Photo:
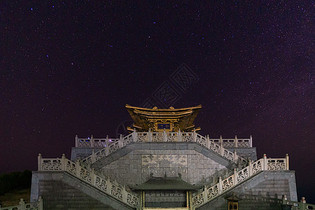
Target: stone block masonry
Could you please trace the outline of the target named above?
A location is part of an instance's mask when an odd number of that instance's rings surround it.
[[[180,172],[183,180],[193,184],[198,184],[219,170],[226,168],[227,167],[193,150],[135,150],[103,167],[101,171],[105,174],[115,178],[119,183],[133,185],[142,183],[149,179],[150,175],[161,177],[165,176],[172,177],[177,177]]]

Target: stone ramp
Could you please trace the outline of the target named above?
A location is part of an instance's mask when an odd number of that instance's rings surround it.
[[[31,197],[31,201],[37,200],[39,196],[42,196],[44,201],[44,210],[56,210],[60,209],[75,210],[105,210],[109,209],[114,210],[129,210],[133,208],[125,204],[103,192],[83,181],[71,175],[66,172],[45,172],[40,171],[36,172],[33,172],[32,181]]]

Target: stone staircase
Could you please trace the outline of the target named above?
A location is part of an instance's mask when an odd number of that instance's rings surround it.
[[[138,194],[134,193],[125,186],[121,185],[114,180],[112,180],[94,171],[94,169],[88,169],[82,166],[79,161],[75,162],[68,159],[63,154],[61,158],[42,158],[40,154],[38,157],[38,165],[37,180],[41,180],[41,189],[37,189],[46,195],[45,200],[47,201],[47,196],[51,198],[51,200],[55,200],[57,198],[49,196],[52,192],[61,191],[56,194],[58,195],[63,193],[63,195],[59,196],[56,202],[49,202],[52,206],[44,206],[53,210],[53,206],[56,208],[57,203],[61,201],[70,201],[68,202],[61,202],[63,206],[62,208],[75,209],[73,206],[77,206],[78,205],[82,207],[83,203],[89,206],[94,206],[93,209],[104,209],[104,205],[112,204],[118,206],[116,209],[134,209],[139,206],[140,200]],[[89,195],[88,199],[85,195]],[[33,173],[33,178],[36,178]]]
[[[220,144],[216,143],[217,141],[210,139],[208,135],[205,137],[195,132],[160,132],[138,132],[134,131],[134,132],[124,137],[122,137],[118,140],[114,142],[109,143],[109,142],[104,145],[104,148],[96,152],[92,152],[92,154],[81,161],[82,165],[86,166],[86,167],[94,163],[103,158],[108,156],[118,150],[132,143],[141,142],[194,142],[212,151],[219,156],[224,158],[231,162],[236,163],[240,163],[243,165],[247,163],[247,162],[244,158],[229,150],[224,148],[222,143]]]
[[[220,177],[217,183],[204,187],[201,191],[193,195],[192,200],[192,205],[195,209],[200,207],[211,201],[226,192],[240,184],[250,179],[259,173],[263,171],[278,171],[289,170],[289,160],[288,155],[284,158],[267,158],[265,154],[264,157],[254,162],[249,162],[249,165],[245,167],[238,171],[234,168],[234,174],[224,179]]]

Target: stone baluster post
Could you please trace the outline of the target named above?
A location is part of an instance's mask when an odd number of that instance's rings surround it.
[[[94,187],[96,184],[95,185],[96,180],[96,176],[95,173],[94,168],[91,168],[91,174],[90,172],[91,179],[91,183]]]
[[[234,184],[235,186],[238,182],[238,178],[237,175],[238,177],[237,170],[238,169],[234,168],[234,172],[233,176],[234,180]]]
[[[138,141],[137,137],[137,133],[135,129],[134,130],[132,134],[133,142],[137,142]]]
[[[179,128],[178,133],[177,137],[178,135],[178,140],[179,142],[183,142],[182,133]]]
[[[238,139],[236,134],[235,136],[235,140],[234,144],[235,143],[234,145],[237,149],[238,145]]]
[[[107,134],[105,141],[105,156],[108,156],[109,154],[109,141],[108,136]],[[93,164],[93,161],[92,162]]]
[[[64,171],[66,171],[66,164],[67,158],[66,160],[65,154],[62,154],[61,161],[61,169]]]
[[[78,135],[76,135],[75,138],[75,147],[76,147],[80,146],[78,144]]]
[[[224,155],[224,151],[223,142],[222,135],[220,135],[220,141],[219,139],[220,147],[220,153],[223,157]]]
[[[79,159],[77,159],[75,163],[76,176],[79,177],[80,177],[80,174],[81,168]]]
[[[40,153],[38,155],[38,171],[41,171],[42,169],[41,165],[42,161],[42,157]]]
[[[206,135],[206,147],[210,149],[210,140],[209,135]]]
[[[106,181],[107,186],[106,191],[107,194],[111,195],[112,183],[112,182],[108,177]]]
[[[253,174],[252,169],[253,169],[252,164],[252,160],[249,160],[248,170],[249,176],[249,177]]]
[[[262,170],[268,170],[268,162],[266,154],[264,154],[263,157],[263,161]]]
[[[22,197],[19,202],[19,206],[18,209],[21,210],[26,210],[26,205]]]
[[[218,185],[219,183],[218,189],[220,195],[222,192],[223,183],[222,180],[221,175],[219,178],[219,182]]]
[[[119,137],[120,147],[126,146],[125,145],[125,144],[122,134],[120,134]]]
[[[196,142],[197,140],[197,134],[195,129],[194,128],[193,135],[193,142]]]
[[[125,145],[123,145],[123,141],[122,138],[119,138],[118,141],[119,148],[121,148]]]
[[[286,154],[286,162],[285,160],[286,164],[286,170],[289,170],[289,156],[290,155]]]
[[[122,189],[122,201],[126,203],[128,203],[127,200],[128,193],[125,188],[125,186],[123,186]]]
[[[164,128],[163,135],[163,141],[166,142],[167,142],[168,138],[167,139],[167,134]]]
[[[252,147],[252,135],[250,135],[249,143],[250,145],[248,146]]]
[[[204,202],[204,203],[208,201],[207,191],[207,187],[205,186],[204,185],[204,189],[202,193],[203,194]]]
[[[91,134],[90,143],[91,148],[94,148],[95,147],[94,142],[93,134],[92,136]]]
[[[151,129],[149,129],[148,134],[148,141],[151,142],[152,142],[152,134]]]

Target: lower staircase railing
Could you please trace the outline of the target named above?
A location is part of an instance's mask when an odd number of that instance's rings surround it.
[[[42,158],[41,154],[39,154],[38,159],[38,171],[59,171],[59,172],[63,171],[68,173],[91,185],[101,191],[111,196],[131,207],[137,208],[140,203],[140,197],[136,194],[132,192],[127,190],[125,186],[121,185],[116,182],[97,174],[95,174],[94,169],[90,170],[80,165],[79,161],[74,162],[68,159],[63,154],[61,158]]]
[[[193,195],[192,200],[192,207],[197,208],[205,204],[210,201],[239,184],[245,181],[262,171],[276,171],[289,170],[289,157],[287,154],[285,158],[267,158],[265,154],[264,157],[254,162],[249,162],[249,165],[238,171],[234,168],[234,174],[224,179],[219,178],[219,180],[216,184],[209,186],[205,186],[203,190]]]

